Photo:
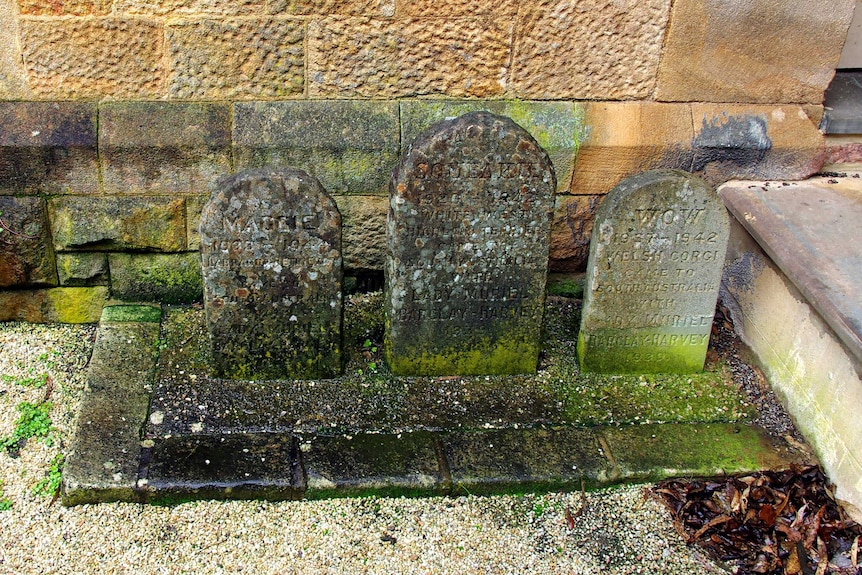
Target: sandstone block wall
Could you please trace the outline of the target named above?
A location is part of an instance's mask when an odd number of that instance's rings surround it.
[[[77,312],[62,317],[86,321],[100,297],[186,301],[198,297],[201,281],[188,266],[198,249],[197,224],[202,205],[220,177],[242,169],[267,165],[298,167],[314,174],[335,197],[344,218],[344,259],[348,274],[382,270],[387,183],[399,155],[417,134],[437,120],[481,109],[509,116],[526,128],[551,155],[559,184],[551,250],[552,271],[579,271],[585,267],[593,215],[603,196],[623,178],[650,168],[676,168],[698,173],[714,185],[733,178],[800,179],[818,171],[824,162],[823,138],[817,129],[823,92],[833,73],[852,15],[854,1],[794,2],[787,0],[466,0],[0,0],[0,107],[0,319],[57,319],[55,302],[75,300]]]

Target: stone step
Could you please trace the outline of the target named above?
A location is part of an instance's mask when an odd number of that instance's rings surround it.
[[[721,299],[731,314],[736,331],[753,352],[776,393],[819,458],[827,474],[837,487],[836,497],[862,510],[862,453],[858,447],[862,431],[862,295],[862,180],[859,173],[833,174],[799,182],[732,181],[720,187],[718,192],[737,221],[731,227],[731,236],[722,283]]]

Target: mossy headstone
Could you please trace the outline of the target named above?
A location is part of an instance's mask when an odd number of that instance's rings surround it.
[[[326,378],[339,375],[342,368],[342,300],[341,217],[334,202],[315,178],[299,170],[285,169],[262,169],[244,172],[223,180],[203,209],[200,227],[205,309],[215,371],[218,376],[236,379]]]
[[[709,339],[729,233],[729,222],[725,207],[715,192],[701,179],[681,171],[651,171],[626,179],[610,192],[597,211],[592,237],[578,345],[578,354],[582,371],[605,373],[693,373],[702,371]]]
[[[555,177],[548,155],[525,130],[509,119],[485,112],[475,112],[433,125],[410,145],[396,168],[391,181],[386,270],[386,314],[385,355],[391,371],[398,375],[465,375],[531,373],[537,368],[549,245],[550,224],[554,206]]]

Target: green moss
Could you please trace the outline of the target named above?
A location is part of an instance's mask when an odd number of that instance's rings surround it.
[[[546,291],[550,295],[572,298],[580,298],[583,296],[584,284],[585,279],[583,274],[549,274],[547,281]]]
[[[49,316],[61,323],[93,323],[98,322],[101,315],[103,306],[108,296],[108,288],[101,287],[78,287],[56,288],[46,290],[46,300],[51,309]]]
[[[673,373],[680,374],[697,373],[702,371],[708,345],[709,333],[681,332],[671,333],[657,329],[653,330],[645,329],[630,330],[600,329],[586,333],[582,331],[578,336],[577,351],[582,371],[611,374],[634,373]]]
[[[102,312],[101,322],[133,322],[156,323],[161,322],[161,307],[157,306],[141,305],[112,305],[104,308]]]
[[[152,301],[170,304],[181,303],[190,303],[201,299],[203,288],[199,255],[195,252],[172,254],[129,254],[121,253],[111,254],[109,258],[112,282],[112,290],[115,297],[128,301]]]
[[[425,375],[429,376],[448,375],[479,375],[494,374],[501,375],[530,373],[535,372],[538,360],[539,346],[530,344],[516,338],[507,338],[503,337],[494,342],[486,341],[475,345],[468,351],[452,348],[439,353],[424,352],[411,354],[407,353],[393,354],[391,345],[386,346],[386,358],[391,372],[400,375]]]

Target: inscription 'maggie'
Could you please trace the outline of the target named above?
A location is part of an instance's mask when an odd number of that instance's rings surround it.
[[[341,291],[342,277],[340,215],[334,203],[315,178],[301,171],[264,169],[245,172],[224,180],[203,209],[200,231],[205,306],[215,371],[220,376],[246,379],[321,378],[338,376],[341,370]]]
[[[386,308],[387,315],[386,356],[393,373],[403,375],[457,375],[534,372],[537,365],[555,181],[548,157],[525,130],[508,119],[480,111],[434,125],[412,144],[394,173],[390,190]]]
[[[683,172],[656,171],[629,178],[609,193],[597,213],[592,239],[578,349],[582,370],[614,373],[695,372],[702,369],[709,337],[729,231],[728,219],[723,205],[714,192],[701,180]]]

